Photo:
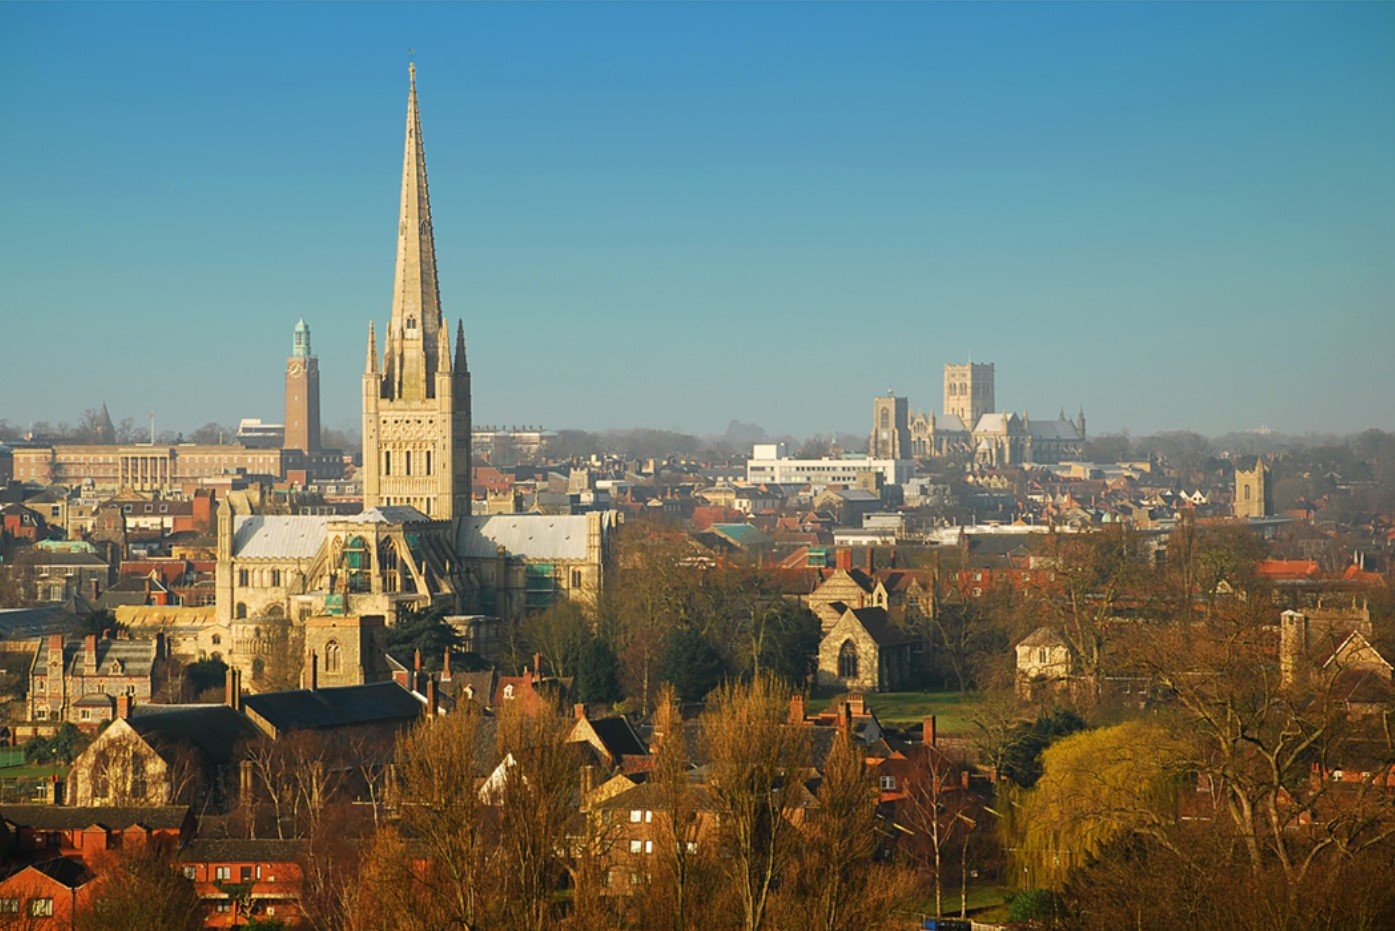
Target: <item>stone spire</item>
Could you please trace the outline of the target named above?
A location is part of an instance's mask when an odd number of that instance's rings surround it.
[[[376,375],[378,372],[378,363],[379,359],[376,340],[375,324],[370,319],[369,326],[369,330],[365,374],[370,375]]]
[[[391,318],[388,326],[389,356],[386,366],[390,376],[402,382],[403,392],[416,393],[408,381],[429,382],[437,369],[438,331],[441,326],[441,312],[425,159],[413,63],[409,69],[410,81],[401,194],[401,202]]]
[[[455,347],[455,352],[454,367],[456,371],[464,373],[468,371],[465,339],[463,331],[463,319],[459,319],[458,324]]]

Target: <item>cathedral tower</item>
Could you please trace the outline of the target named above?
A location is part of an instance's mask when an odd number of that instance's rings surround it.
[[[285,429],[283,447],[308,452],[320,450],[320,399],[318,361],[311,351],[310,330],[303,317],[294,328],[292,353],[287,363],[285,389]]]
[[[410,505],[436,520],[451,520],[469,515],[471,496],[471,438],[469,378],[462,325],[457,328],[453,348],[449,327],[441,312],[425,160],[415,81],[415,66],[411,66],[398,240],[392,306],[381,357],[371,322],[363,387],[363,494],[365,510],[382,505]]]
[[[960,417],[968,431],[973,431],[982,415],[995,412],[994,383],[994,363],[965,363],[961,364],[947,364],[944,368],[944,413]]]

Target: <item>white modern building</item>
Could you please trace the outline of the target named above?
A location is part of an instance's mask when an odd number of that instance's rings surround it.
[[[859,476],[871,471],[881,472],[884,485],[901,485],[911,477],[914,464],[911,460],[881,459],[854,455],[835,458],[799,459],[789,456],[786,444],[755,444],[751,458],[747,464],[747,482],[753,484],[767,483],[829,485],[855,485]]]

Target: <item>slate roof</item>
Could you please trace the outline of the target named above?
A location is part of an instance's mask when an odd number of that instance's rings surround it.
[[[624,717],[617,716],[595,719],[589,719],[589,723],[612,758],[618,761],[623,756],[646,755],[648,751],[638,734]]]
[[[305,515],[283,516],[251,515],[234,517],[233,555],[240,558],[268,558],[281,559],[310,558],[316,555],[326,539],[328,522],[337,518],[324,515]]]
[[[1073,424],[1063,419],[1043,421],[1030,421],[1028,425],[1028,431],[1033,438],[1068,440],[1078,440],[1079,436]]]
[[[96,647],[97,671],[92,675],[99,676],[150,677],[156,659],[156,640],[126,640],[98,639]],[[85,670],[85,643],[81,640],[66,640],[63,646],[63,664],[66,675],[74,677],[88,676]],[[49,660],[49,643],[45,638],[40,640],[36,652],[35,669],[45,669]],[[109,669],[112,661],[120,661],[122,671],[115,673]]]
[[[59,857],[34,864],[30,867],[69,889],[76,889],[95,879],[95,874],[79,859],[67,857]]]
[[[289,730],[340,727],[396,720],[414,721],[422,715],[422,702],[395,682],[382,682],[362,685],[265,693],[245,697],[243,703],[245,708],[255,713],[280,732]]]
[[[878,606],[848,609],[878,646],[892,646],[911,642],[903,632],[892,624],[885,609]]]
[[[78,627],[77,615],[65,605],[50,605],[42,607],[18,609],[0,609],[0,640],[24,640],[36,638],[52,633],[70,633]]]
[[[258,839],[231,838],[227,839],[197,839],[179,851],[178,858],[184,862],[212,863],[221,862],[247,862],[286,863],[298,860],[305,849],[306,842],[301,839]]]
[[[495,558],[499,547],[503,546],[509,555],[526,559],[582,560],[586,558],[587,515],[479,515],[461,520],[457,548],[462,558]]]
[[[95,825],[100,825],[110,830],[120,830],[137,825],[152,829],[179,829],[189,814],[188,806],[101,806],[85,807],[39,804],[27,805],[7,805],[0,808],[0,818],[18,827],[30,827],[42,831],[79,830]]]
[[[136,705],[126,722],[158,751],[167,751],[186,746],[196,751],[206,765],[223,765],[235,760],[239,744],[258,737],[260,733],[244,715],[225,705]]]
[[[969,433],[969,429],[958,415],[947,413],[942,413],[936,416],[935,429],[936,433],[958,432],[963,433]]]

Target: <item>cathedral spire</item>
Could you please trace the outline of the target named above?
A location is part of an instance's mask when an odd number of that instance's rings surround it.
[[[427,373],[434,370],[438,331],[441,321],[441,314],[425,157],[415,78],[415,64],[409,66],[410,81],[401,192],[401,202],[390,333],[399,334],[407,340],[419,337],[428,357]]]

